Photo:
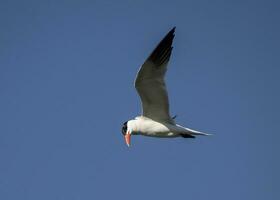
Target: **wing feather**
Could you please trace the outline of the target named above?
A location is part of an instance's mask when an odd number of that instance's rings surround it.
[[[167,66],[172,52],[172,44],[174,37],[175,27],[171,30],[170,30],[153,51],[141,67],[137,74],[135,82],[135,87],[141,99],[142,105],[142,115],[157,121],[164,122],[174,123],[173,119],[170,117],[169,110],[169,104],[168,95],[164,79],[165,74],[167,70]]]

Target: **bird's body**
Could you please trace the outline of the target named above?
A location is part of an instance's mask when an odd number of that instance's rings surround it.
[[[189,138],[195,137],[192,135],[207,135],[207,134],[200,132],[181,126],[180,125],[167,122],[158,122],[143,116],[138,116],[133,120],[129,120],[127,126],[130,127],[131,131],[133,135],[140,135],[154,137],[168,138],[177,137],[191,137]]]
[[[169,110],[169,104],[168,95],[164,79],[168,64],[172,51],[172,43],[174,38],[175,26],[162,40],[153,51],[148,58],[140,68],[137,74],[135,82],[135,87],[141,99],[142,105],[142,115],[124,123],[122,128],[122,132],[125,137],[126,142],[129,147],[130,143],[130,135],[140,135],[153,137],[170,138],[174,137],[195,138],[195,135],[208,135],[208,134],[186,128],[175,123],[175,118],[170,117]]]
[[[171,127],[171,126],[175,126],[167,123],[161,123],[153,120],[146,117],[140,116],[139,116],[134,119],[135,120],[129,120],[128,122],[128,126],[131,127],[132,134],[139,135],[137,134],[141,135],[155,137],[176,137],[177,135],[173,130]]]

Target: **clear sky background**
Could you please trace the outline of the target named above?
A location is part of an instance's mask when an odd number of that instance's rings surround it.
[[[38,200],[149,199],[184,199],[195,200],[218,199],[280,200],[279,119],[280,53],[279,2],[266,0],[258,1],[191,0],[187,1],[89,1],[15,1],[0,1],[0,200]],[[135,75],[139,67],[161,39],[173,26],[177,27],[172,56],[167,77],[172,115],[178,114],[177,123],[215,135],[210,137],[199,137],[195,139],[161,139],[137,136],[132,137],[132,147],[128,148],[125,144],[120,130],[123,122],[136,116],[141,112],[140,101],[133,86]]]

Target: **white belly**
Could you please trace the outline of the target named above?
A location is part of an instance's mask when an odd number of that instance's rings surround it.
[[[175,126],[177,125],[174,125],[162,123],[157,122],[147,118],[140,117],[135,121],[137,121],[136,126],[135,132],[142,135],[154,137],[177,137],[178,135],[178,127]]]

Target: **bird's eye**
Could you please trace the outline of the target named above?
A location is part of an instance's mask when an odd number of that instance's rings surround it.
[[[126,121],[123,125],[122,130],[122,134],[125,135],[127,131],[127,123]]]
[[[125,135],[127,130],[127,126],[123,126],[122,129],[122,134]]]

